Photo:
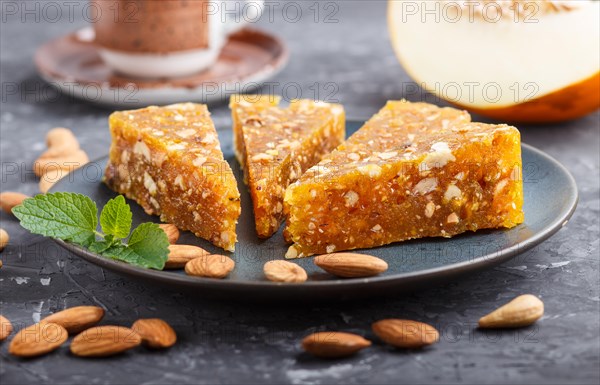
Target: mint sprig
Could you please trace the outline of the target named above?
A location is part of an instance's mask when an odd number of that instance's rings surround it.
[[[63,240],[82,246],[95,253],[134,265],[153,269],[162,270],[167,259],[169,242],[167,236],[159,226],[153,223],[142,223],[130,234],[132,223],[132,211],[122,195],[108,201],[100,215],[100,225],[103,232],[98,232],[98,210],[96,204],[88,197],[82,194],[63,192],[38,195],[27,199],[20,205],[13,208],[12,213],[19,219],[22,226],[33,233]]]

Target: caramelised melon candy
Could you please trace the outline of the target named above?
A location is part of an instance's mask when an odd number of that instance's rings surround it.
[[[105,174],[105,182],[112,189],[139,203],[148,214],[160,215],[162,221],[171,223],[183,230],[189,230],[199,237],[203,238],[228,251],[234,251],[236,239],[236,225],[241,211],[239,190],[231,169],[222,154],[218,137],[207,107],[201,104],[183,103],[160,107],[153,106],[136,110],[115,112],[108,118],[112,139],[108,164]]]
[[[287,108],[278,107],[280,98],[268,95],[233,95],[230,101],[232,112],[236,154],[244,170],[245,180],[248,185],[253,204],[256,232],[260,238],[269,237],[278,230],[284,217],[283,210],[283,196],[288,185],[298,179],[306,170],[339,145],[345,138],[345,122],[344,111],[341,105],[309,100],[293,100]]]
[[[369,248],[409,239],[434,236],[448,237],[471,230],[502,227],[509,228],[523,222],[523,189],[521,177],[522,162],[519,131],[512,126],[471,123],[468,113],[451,108],[441,108],[425,103],[411,103],[404,101],[391,101],[357,132],[287,189],[285,197],[285,211],[287,215],[286,236],[294,243],[288,250],[286,257],[292,258],[358,248]]]

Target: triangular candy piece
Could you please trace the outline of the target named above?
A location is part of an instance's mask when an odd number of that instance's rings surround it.
[[[283,208],[283,196],[288,185],[298,179],[303,172],[315,164],[342,142],[345,136],[345,117],[342,105],[308,100],[293,100],[287,108],[278,107],[279,98],[268,95],[235,95],[231,97],[230,106],[232,110],[234,137],[236,154],[245,172],[245,180],[248,185],[253,203],[256,229],[258,236],[262,238],[269,237],[277,231],[284,217]]]
[[[239,191],[230,166],[224,159],[216,131],[206,106],[201,104],[183,103],[161,107],[151,106],[143,109],[115,112],[108,118],[112,139],[109,162],[105,174],[105,182],[112,189],[139,203],[148,214],[160,215],[162,221],[173,224],[182,230],[189,230],[199,237],[203,238],[228,251],[234,251],[236,240],[236,225],[241,211]]]

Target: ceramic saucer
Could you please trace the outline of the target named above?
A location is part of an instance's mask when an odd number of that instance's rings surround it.
[[[35,56],[35,62],[40,75],[53,86],[69,95],[95,103],[124,107],[141,107],[154,104],[159,105],[187,101],[207,103],[223,100],[233,93],[247,92],[258,87],[281,70],[288,60],[288,49],[280,39],[266,32],[251,28],[246,28],[230,36],[215,64],[205,71],[186,77],[167,79],[140,79],[128,77],[114,72],[102,61],[93,42],[94,33],[92,28],[85,28],[78,31],[48,42],[38,49]]]

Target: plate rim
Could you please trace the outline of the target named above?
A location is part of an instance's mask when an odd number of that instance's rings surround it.
[[[118,274],[123,274],[157,282],[189,286],[202,289],[235,291],[241,289],[270,290],[276,287],[279,295],[304,289],[308,287],[313,288],[330,289],[334,287],[340,289],[368,285],[372,287],[395,285],[399,286],[404,282],[418,279],[419,281],[438,276],[451,277],[487,266],[500,264],[528,250],[549,238],[566,225],[576,209],[579,199],[579,193],[575,179],[565,166],[545,152],[525,143],[521,143],[522,148],[532,152],[543,158],[561,171],[568,179],[570,189],[574,191],[566,205],[567,209],[562,212],[542,231],[538,232],[526,240],[496,252],[490,253],[468,260],[426,269],[389,275],[364,278],[351,278],[347,279],[337,278],[320,281],[308,281],[300,283],[283,283],[260,280],[237,281],[185,276],[181,274],[171,273],[164,274],[164,270],[146,269],[97,255],[79,246],[57,239],[52,239],[61,246],[87,261],[102,268],[106,268]],[[365,249],[358,249],[356,253],[363,253]],[[106,156],[95,160],[100,161],[106,160]]]

